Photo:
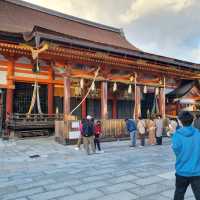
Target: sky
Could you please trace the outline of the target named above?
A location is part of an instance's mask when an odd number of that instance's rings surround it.
[[[26,0],[26,1],[64,13],[85,19],[123,29],[128,40],[138,48],[144,51],[174,58],[200,63],[200,16],[199,12],[200,8],[200,0]]]

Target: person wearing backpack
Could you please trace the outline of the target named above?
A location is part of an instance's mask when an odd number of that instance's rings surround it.
[[[172,140],[172,148],[175,154],[176,158],[176,162],[175,166],[176,170],[176,188],[174,196],[174,200],[183,200],[184,198],[185,193],[189,185],[191,185],[191,187],[195,196],[196,200],[200,200],[200,134],[198,130],[198,129],[192,127],[193,119],[193,115],[188,111],[182,111],[179,115],[178,117],[183,127],[178,129],[173,135]]]
[[[135,121],[132,119],[126,119],[128,118],[125,119],[126,125],[127,130],[130,135],[131,141],[130,147],[135,147],[136,145],[136,141],[137,127]]]
[[[89,154],[90,156],[90,146],[93,153],[95,153],[94,137],[94,123],[91,116],[90,117],[88,114],[87,119],[84,123],[82,128],[83,134],[83,140],[84,148],[88,156]]]

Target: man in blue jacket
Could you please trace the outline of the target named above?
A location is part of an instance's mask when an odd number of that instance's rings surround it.
[[[174,196],[174,200],[184,200],[184,196],[188,186],[191,184],[192,189],[195,196],[196,200],[200,200],[200,132],[196,129],[192,127],[193,117],[191,113],[187,111],[184,111],[179,114],[179,119],[181,122],[183,126],[183,128],[178,129],[174,134],[172,140],[172,147],[174,152],[176,156],[176,188]]]
[[[131,140],[131,144],[130,147],[135,147],[136,145],[136,139],[137,127],[135,121],[132,119],[125,119],[127,130],[129,132]]]

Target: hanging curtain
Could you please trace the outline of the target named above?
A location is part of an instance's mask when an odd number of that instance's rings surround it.
[[[158,100],[156,94],[155,94],[154,98],[153,105],[151,113],[151,116],[159,114],[159,109]]]

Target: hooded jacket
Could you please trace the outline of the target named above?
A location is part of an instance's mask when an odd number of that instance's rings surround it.
[[[187,126],[179,129],[175,132],[172,138],[172,147],[174,152],[176,156],[176,166],[175,164],[176,169],[176,173],[181,176],[189,177],[194,176],[200,176],[200,132],[196,129],[191,126]]]

